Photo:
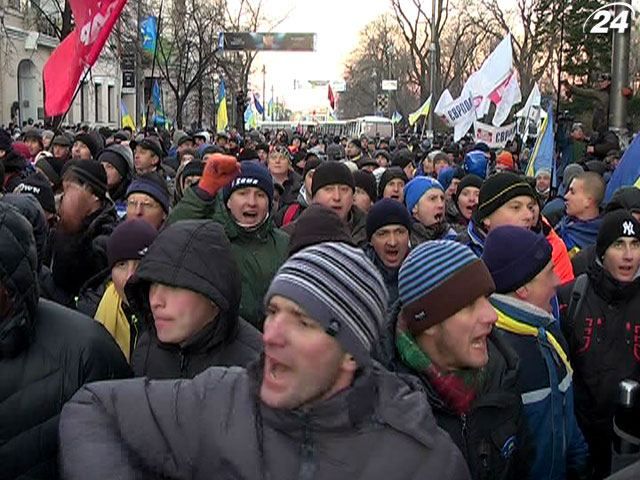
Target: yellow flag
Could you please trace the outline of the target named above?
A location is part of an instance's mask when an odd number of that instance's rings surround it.
[[[418,120],[422,116],[428,116],[430,109],[432,96],[430,95],[420,108],[414,112],[409,115],[408,118],[410,126],[413,126]]]
[[[228,118],[226,100],[226,91],[225,87],[224,80],[221,80],[219,90],[219,97],[218,101],[219,103],[217,113],[217,132],[224,132],[228,124]]]

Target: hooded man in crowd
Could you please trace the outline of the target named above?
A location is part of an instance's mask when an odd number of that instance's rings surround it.
[[[133,309],[146,324],[132,356],[132,366],[135,375],[153,378],[192,378],[210,366],[246,366],[258,358],[260,351],[259,331],[238,316],[242,288],[240,275],[228,240],[221,225],[211,221],[194,221],[180,221],[164,229],[150,247],[125,290]]]
[[[36,245],[31,225],[14,207],[3,201],[0,205],[0,376],[0,423],[2,430],[2,441],[0,445],[0,462],[3,478],[12,479],[22,478],[52,480],[60,478],[58,466],[58,421],[62,407],[84,383],[130,376],[130,371],[124,358],[105,330],[85,316],[39,297]]]
[[[120,144],[112,144],[100,153],[97,160],[102,163],[107,175],[107,181],[108,191],[111,198],[115,203],[119,218],[122,218],[126,213],[126,205],[125,198],[127,190],[132,180],[134,171],[133,162],[133,155],[131,149],[127,146]]]
[[[212,368],[191,381],[159,382],[137,379],[129,382],[93,384],[81,392],[66,406],[61,424],[62,462],[67,479],[102,478],[144,478],[148,476],[208,478],[212,475],[249,479],[306,477],[333,479],[353,476],[375,480],[391,478],[416,479],[433,476],[447,480],[466,480],[469,475],[459,452],[437,427],[422,393],[413,381],[404,381],[372,362],[370,354],[385,316],[387,295],[381,277],[361,251],[340,243],[322,243],[298,252],[281,267],[265,298],[267,315],[263,337],[264,358],[247,370]],[[157,462],[162,457],[172,461]]]

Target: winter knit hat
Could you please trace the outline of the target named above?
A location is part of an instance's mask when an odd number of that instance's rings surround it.
[[[552,255],[551,245],[543,235],[535,233],[528,229],[515,226],[501,226],[491,231],[486,238],[482,258],[490,272],[496,286],[496,292],[503,294],[510,293],[525,285],[535,278],[547,265],[551,261]]]
[[[466,174],[462,179],[458,185],[454,198],[456,199],[465,188],[470,187],[474,187],[480,190],[482,186],[483,180],[476,175],[472,174]]]
[[[160,204],[165,213],[169,214],[170,204],[170,195],[165,181],[157,172],[150,172],[139,176],[134,179],[129,186],[126,192],[126,197],[134,193],[142,193],[150,196]]]
[[[106,162],[112,165],[118,172],[123,179],[125,179],[131,176],[134,169],[133,154],[131,150],[128,146],[119,144],[113,144],[102,151],[98,157],[98,161],[102,162]]]
[[[88,186],[99,199],[104,199],[107,191],[107,177],[105,169],[100,162],[93,160],[76,160],[65,163],[63,179],[71,178],[80,184]]]
[[[430,177],[420,176],[413,179],[404,187],[404,196],[407,210],[411,213],[422,197],[428,191],[435,188],[444,191],[443,187],[437,180]]]
[[[148,248],[153,242],[158,235],[158,231],[148,222],[141,219],[130,219],[117,226],[107,240],[107,255],[109,268],[113,268],[119,261],[134,260],[141,260],[144,256]]]
[[[620,187],[613,195],[606,206],[605,213],[611,212],[620,209],[624,209],[633,213],[640,213],[640,189],[634,186]]]
[[[323,187],[336,184],[349,186],[355,192],[355,184],[353,175],[347,166],[343,163],[335,161],[326,161],[317,167],[313,176],[312,183],[312,197]]]
[[[153,136],[149,136],[136,143],[135,147],[139,146],[144,149],[153,152],[161,161],[164,157],[164,150],[158,138]]]
[[[640,224],[631,213],[626,210],[616,210],[605,215],[598,233],[596,245],[596,254],[601,261],[607,249],[620,237],[628,237],[635,238],[640,240]]]
[[[409,181],[404,171],[399,167],[389,167],[382,173],[378,187],[378,198],[383,198],[384,190],[389,182],[395,179],[399,179],[403,180],[406,185]]]
[[[355,186],[360,188],[365,191],[371,200],[371,202],[375,202],[377,199],[376,185],[376,181],[375,177],[372,173],[365,171],[357,171],[353,173]]]
[[[437,178],[445,190],[447,190],[451,184],[454,177],[455,172],[454,167],[446,167],[441,170]]]
[[[482,296],[486,297],[494,292],[495,286],[490,274],[482,260],[475,256],[468,247],[456,242],[447,240],[424,242],[412,250],[400,268],[398,280],[399,297],[403,306],[400,314],[406,322],[412,334],[416,335],[431,327],[444,321]]]
[[[231,183],[224,187],[223,192],[223,199],[226,205],[233,192],[240,189],[250,187],[255,187],[261,189],[268,196],[269,202],[269,210],[273,200],[274,191],[273,180],[267,168],[257,162],[251,161],[246,161],[241,163],[241,169],[240,173]]]
[[[204,163],[199,160],[194,160],[189,162],[183,166],[182,171],[182,179],[190,176],[202,176],[204,168]]]
[[[382,199],[375,203],[369,211],[366,220],[367,238],[369,241],[377,230],[388,225],[401,225],[411,231],[412,220],[406,208],[399,202],[388,197],[387,199]]]
[[[329,335],[335,338],[346,352],[350,353],[360,367],[370,364],[371,358],[370,353],[379,340],[387,309],[388,294],[381,275],[360,249],[341,243],[329,242],[308,247],[289,258],[276,274],[265,296],[265,305],[276,295],[284,297],[298,304],[310,317],[321,325]]]
[[[584,168],[580,165],[576,164],[569,164],[564,168],[562,179],[562,183],[565,189],[569,189],[568,188],[571,182],[575,177],[584,172]]]
[[[336,212],[328,208],[318,204],[312,204],[303,211],[293,225],[293,229],[289,238],[288,255],[290,256],[307,247],[321,243],[328,242],[338,242],[356,246],[349,229],[346,223],[340,218]]]
[[[311,157],[313,158],[308,158],[306,162],[304,167],[302,176],[304,180],[309,172],[313,170],[313,171],[323,162],[317,157]]]
[[[41,173],[35,173],[25,178],[14,190],[14,193],[28,193],[34,195],[45,212],[53,214],[56,214],[56,206],[54,194],[49,182]]]
[[[478,224],[480,223],[499,208],[512,199],[519,196],[528,196],[537,199],[531,187],[526,181],[516,174],[511,172],[503,172],[493,175],[485,180],[480,190],[478,203],[478,207],[474,216],[474,221]]]
[[[82,132],[75,136],[74,142],[80,142],[86,145],[90,151],[91,155],[95,160],[100,152],[101,146],[97,138],[93,134],[89,133]]]
[[[515,170],[515,164],[513,156],[510,152],[506,150],[502,150],[496,157],[496,166],[500,166],[506,169],[511,171]]]
[[[42,158],[36,162],[35,166],[42,171],[55,188],[59,187],[61,183],[61,179],[62,171],[64,164],[63,160],[53,157],[55,158]]]
[[[408,149],[404,148],[396,151],[393,156],[392,161],[392,165],[399,167],[403,169],[412,163],[413,165],[414,157],[413,155]]]

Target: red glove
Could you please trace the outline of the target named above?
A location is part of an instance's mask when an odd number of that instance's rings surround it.
[[[213,197],[219,190],[233,181],[240,174],[240,165],[236,157],[228,155],[216,153],[209,157],[205,165],[202,176],[198,184],[199,188],[203,190]]]

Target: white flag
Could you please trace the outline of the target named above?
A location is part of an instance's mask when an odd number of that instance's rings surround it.
[[[483,97],[488,97],[508,78],[511,73],[513,65],[513,56],[511,40],[511,36],[509,33],[499,44],[493,52],[486,58],[478,72],[477,87],[474,93]]]
[[[434,113],[440,117],[448,126],[454,125],[450,121],[448,116],[444,113],[446,113],[445,107],[449,105],[449,104],[453,102],[453,98],[449,90],[445,89],[442,93],[434,109]]]
[[[522,100],[521,92],[518,80],[518,76],[516,71],[513,71],[504,90],[500,94],[500,100],[497,104],[496,110],[492,122],[493,125],[497,127],[501,126],[507,118],[513,106]]]
[[[518,120],[518,130],[522,136],[524,143],[527,140],[531,129],[536,130],[544,113],[541,109],[541,95],[538,84],[536,81],[528,97],[524,108],[517,112],[515,116]]]

